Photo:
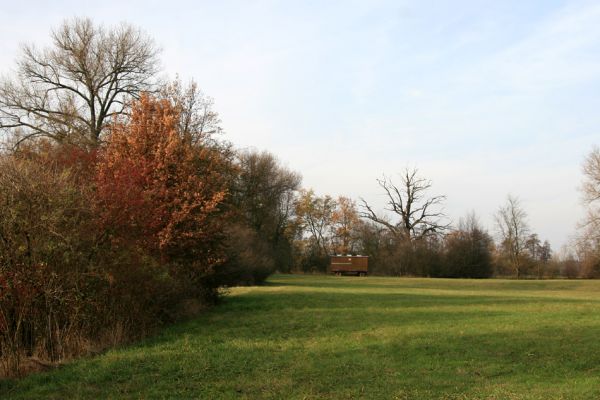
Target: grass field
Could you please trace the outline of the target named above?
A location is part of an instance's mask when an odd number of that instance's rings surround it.
[[[279,275],[270,278],[268,286],[232,289],[223,304],[194,320],[168,328],[159,335],[135,346],[114,350],[100,356],[78,361],[47,373],[32,375],[20,381],[0,381],[0,398],[48,398],[65,399],[90,398],[324,399],[600,399],[600,281],[530,281],[375,278]]]

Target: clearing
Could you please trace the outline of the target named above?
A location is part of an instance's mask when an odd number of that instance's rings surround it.
[[[19,381],[0,381],[0,398],[90,398],[330,399],[600,399],[600,281],[561,281],[466,280],[278,275],[270,278],[267,286],[232,289],[222,304],[196,319],[167,328],[157,336],[136,345],[110,351],[100,356],[80,360],[46,373],[36,374]]]

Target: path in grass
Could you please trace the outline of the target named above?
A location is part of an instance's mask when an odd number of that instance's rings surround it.
[[[49,373],[34,375],[18,382],[0,382],[0,398],[91,398],[325,399],[600,399],[600,281],[529,281],[369,278],[279,275],[270,279],[268,286],[233,289],[223,304],[195,320],[166,329],[161,335],[135,346],[109,352],[101,356],[76,362]]]

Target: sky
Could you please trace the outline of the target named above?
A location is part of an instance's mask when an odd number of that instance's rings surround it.
[[[312,188],[318,193],[363,198],[383,210],[385,199],[375,180],[384,174],[399,183],[399,173],[406,168],[418,168],[420,175],[432,181],[431,195],[446,195],[445,211],[454,222],[472,210],[493,234],[493,215],[509,194],[519,197],[532,230],[557,249],[568,243],[584,213],[578,189],[582,181],[581,162],[600,140],[600,1],[466,1],[323,1],[92,1],[0,1],[0,73],[11,75],[22,43],[48,44],[49,32],[66,18],[82,16],[108,26],[124,21],[142,28],[161,48],[162,75],[196,80],[204,92],[214,99],[227,138],[240,148],[267,150],[277,155],[285,166],[302,174],[304,187]]]

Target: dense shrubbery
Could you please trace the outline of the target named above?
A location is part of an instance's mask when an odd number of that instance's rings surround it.
[[[161,99],[144,94],[131,105],[128,114],[115,118],[103,136],[103,142],[91,147],[48,139],[31,139],[0,158],[0,352],[5,372],[16,373],[23,356],[56,361],[141,336],[159,325],[190,313],[185,308],[198,308],[217,301],[219,287],[243,284],[260,284],[277,269],[291,271],[294,267],[292,243],[295,233],[292,218],[300,176],[283,168],[271,154],[246,152],[236,154],[229,145],[218,142],[210,135],[191,130],[191,124],[182,124],[182,108],[176,98]]]
[[[86,346],[97,346],[138,336],[155,326],[175,317],[176,306],[184,300],[214,301],[219,283],[214,269],[224,261],[224,231],[227,215],[225,200],[227,192],[223,163],[218,154],[197,144],[193,145],[181,136],[176,123],[178,113],[169,102],[144,95],[132,108],[131,118],[112,126],[105,145],[90,150],[42,141],[1,158],[0,184],[0,350],[7,370],[18,371],[19,355],[36,356],[54,361],[86,351]]]
[[[225,233],[226,239],[225,243],[226,259],[223,265],[221,265],[217,272],[219,283],[226,286],[259,284],[265,281],[267,277],[275,271],[275,258],[273,251],[268,242],[261,238],[257,232],[250,228],[242,224],[231,224]]]

